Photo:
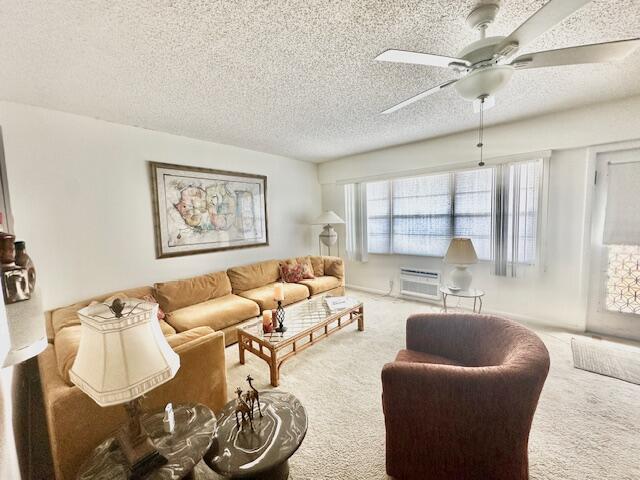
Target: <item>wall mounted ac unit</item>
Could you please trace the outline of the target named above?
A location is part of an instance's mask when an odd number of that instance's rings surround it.
[[[437,271],[409,268],[400,268],[400,294],[404,296],[435,301],[439,301],[441,297],[439,289],[441,273]]]

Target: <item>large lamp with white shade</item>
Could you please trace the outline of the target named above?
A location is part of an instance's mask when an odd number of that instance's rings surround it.
[[[80,344],[75,361],[70,372],[70,380],[102,407],[123,404],[128,412],[128,421],[119,432],[118,439],[121,448],[128,462],[132,476],[139,477],[166,462],[151,442],[141,423],[141,399],[144,394],[173,378],[180,367],[180,357],[173,351],[162,334],[157,318],[158,305],[135,299],[117,299],[110,305],[98,303],[77,311],[82,324]]]
[[[319,245],[324,244],[329,250],[329,254],[331,251],[331,246],[338,244],[338,256],[339,254],[338,234],[332,226],[338,224],[345,224],[344,220],[337,215],[334,211],[326,211],[317,218],[311,225],[325,225],[319,236]]]
[[[477,263],[478,259],[471,239],[467,238],[453,238],[450,243],[448,249],[444,258],[444,262],[448,264],[455,265],[449,276],[452,288],[460,290],[468,290],[471,284],[472,279],[472,275],[467,266]]]

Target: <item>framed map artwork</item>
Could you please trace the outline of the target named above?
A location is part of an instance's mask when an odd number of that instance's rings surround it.
[[[257,175],[161,163],[150,162],[155,219],[156,258],[162,258],[224,250],[268,245],[268,236],[266,198],[267,177]]]

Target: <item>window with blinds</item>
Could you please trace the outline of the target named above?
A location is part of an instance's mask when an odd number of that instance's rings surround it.
[[[492,210],[493,170],[489,168],[458,172],[454,173],[454,229],[453,236],[471,238],[479,259],[489,260],[491,256]]]
[[[538,224],[538,210],[542,160],[536,160],[505,165],[366,183],[367,234],[368,252],[375,254],[398,254],[443,257],[452,237],[471,237],[479,259],[488,261],[498,257],[506,264],[520,263],[531,264],[535,262]],[[495,209],[496,199],[500,199],[501,208]]]
[[[394,253],[416,255],[444,256],[453,232],[451,182],[453,176],[449,173],[444,174],[394,180],[392,182],[392,228],[391,245]]]

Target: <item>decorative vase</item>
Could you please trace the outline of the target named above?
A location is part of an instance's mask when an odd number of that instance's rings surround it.
[[[23,268],[27,270],[28,277],[29,291],[32,292],[34,291],[36,283],[36,271],[35,266],[32,260],[26,251],[26,243],[23,241],[18,241],[14,243],[15,247],[15,261],[16,265]]]
[[[0,235],[0,263],[3,270],[15,268],[15,258],[16,254],[15,245],[15,236],[7,233],[1,232]]]

